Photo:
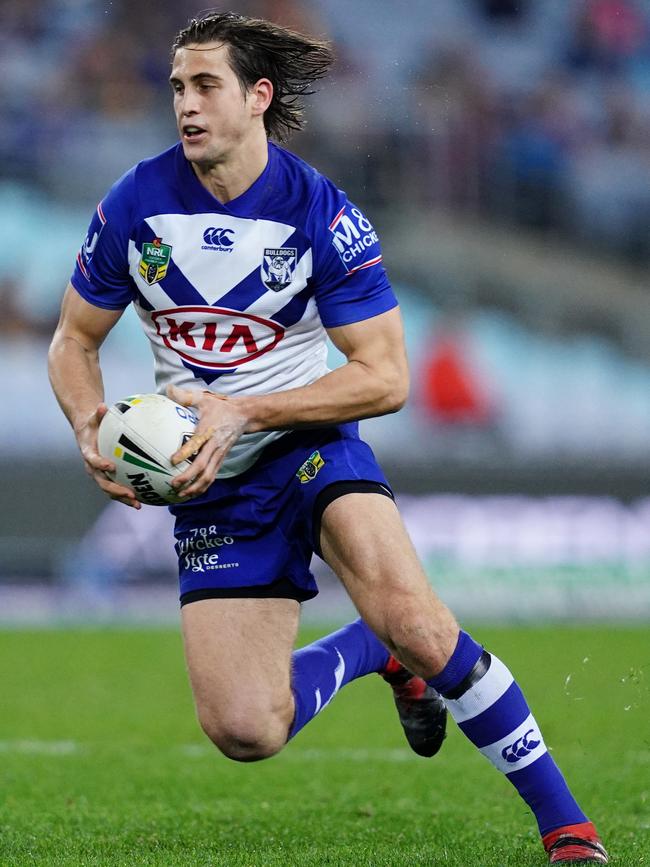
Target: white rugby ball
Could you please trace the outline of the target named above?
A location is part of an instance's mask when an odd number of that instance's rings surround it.
[[[172,478],[181,473],[191,464],[187,461],[173,467],[170,458],[194,433],[198,418],[192,410],[158,394],[139,394],[118,401],[110,407],[100,424],[98,434],[98,449],[100,454],[115,463],[116,471],[108,474],[115,482],[132,488],[139,502],[152,505],[165,505],[188,501],[179,497],[171,485]]]

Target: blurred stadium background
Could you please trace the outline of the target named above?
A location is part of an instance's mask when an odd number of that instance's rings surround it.
[[[309,104],[307,131],[288,145],[334,179],[371,217],[382,238],[387,268],[403,304],[413,375],[412,401],[401,414],[363,424],[399,496],[406,521],[433,580],[463,619],[650,619],[650,287],[650,6],[639,0],[409,0],[404,5],[375,0],[253,0],[222,5],[332,39],[339,59],[333,74]],[[95,205],[123,170],[176,141],[167,78],[170,39],[198,7],[187,0],[4,0],[0,5],[0,281],[0,359],[4,396],[0,422],[0,623],[42,623],[121,616],[144,620],[176,618],[175,564],[163,532],[167,511],[150,508],[139,514],[106,503],[85,476],[72,436],[46,383],[45,357],[62,293]],[[127,312],[102,352],[107,399],[153,389],[152,365],[135,317]],[[305,613],[330,620],[347,614],[347,604],[333,579],[320,567],[325,592]]]

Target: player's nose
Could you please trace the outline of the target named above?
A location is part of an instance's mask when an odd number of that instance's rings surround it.
[[[184,93],[180,103],[179,109],[181,117],[186,117],[196,115],[199,110],[199,106],[198,95],[194,93],[189,89]]]

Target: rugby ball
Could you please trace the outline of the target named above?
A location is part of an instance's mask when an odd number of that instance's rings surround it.
[[[133,489],[138,500],[145,504],[161,506],[188,501],[179,497],[171,485],[172,478],[182,473],[190,464],[187,460],[173,467],[170,458],[195,432],[198,418],[192,410],[158,394],[139,394],[118,401],[110,407],[100,423],[98,434],[98,449],[100,454],[114,463],[117,470],[107,474],[114,481]]]

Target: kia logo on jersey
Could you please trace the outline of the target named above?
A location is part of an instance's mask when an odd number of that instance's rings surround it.
[[[193,365],[216,371],[221,370],[232,370],[242,364],[249,362],[274,349],[283,338],[285,329],[275,321],[231,309],[208,306],[185,306],[152,312],[151,316],[158,335],[166,347]]]

